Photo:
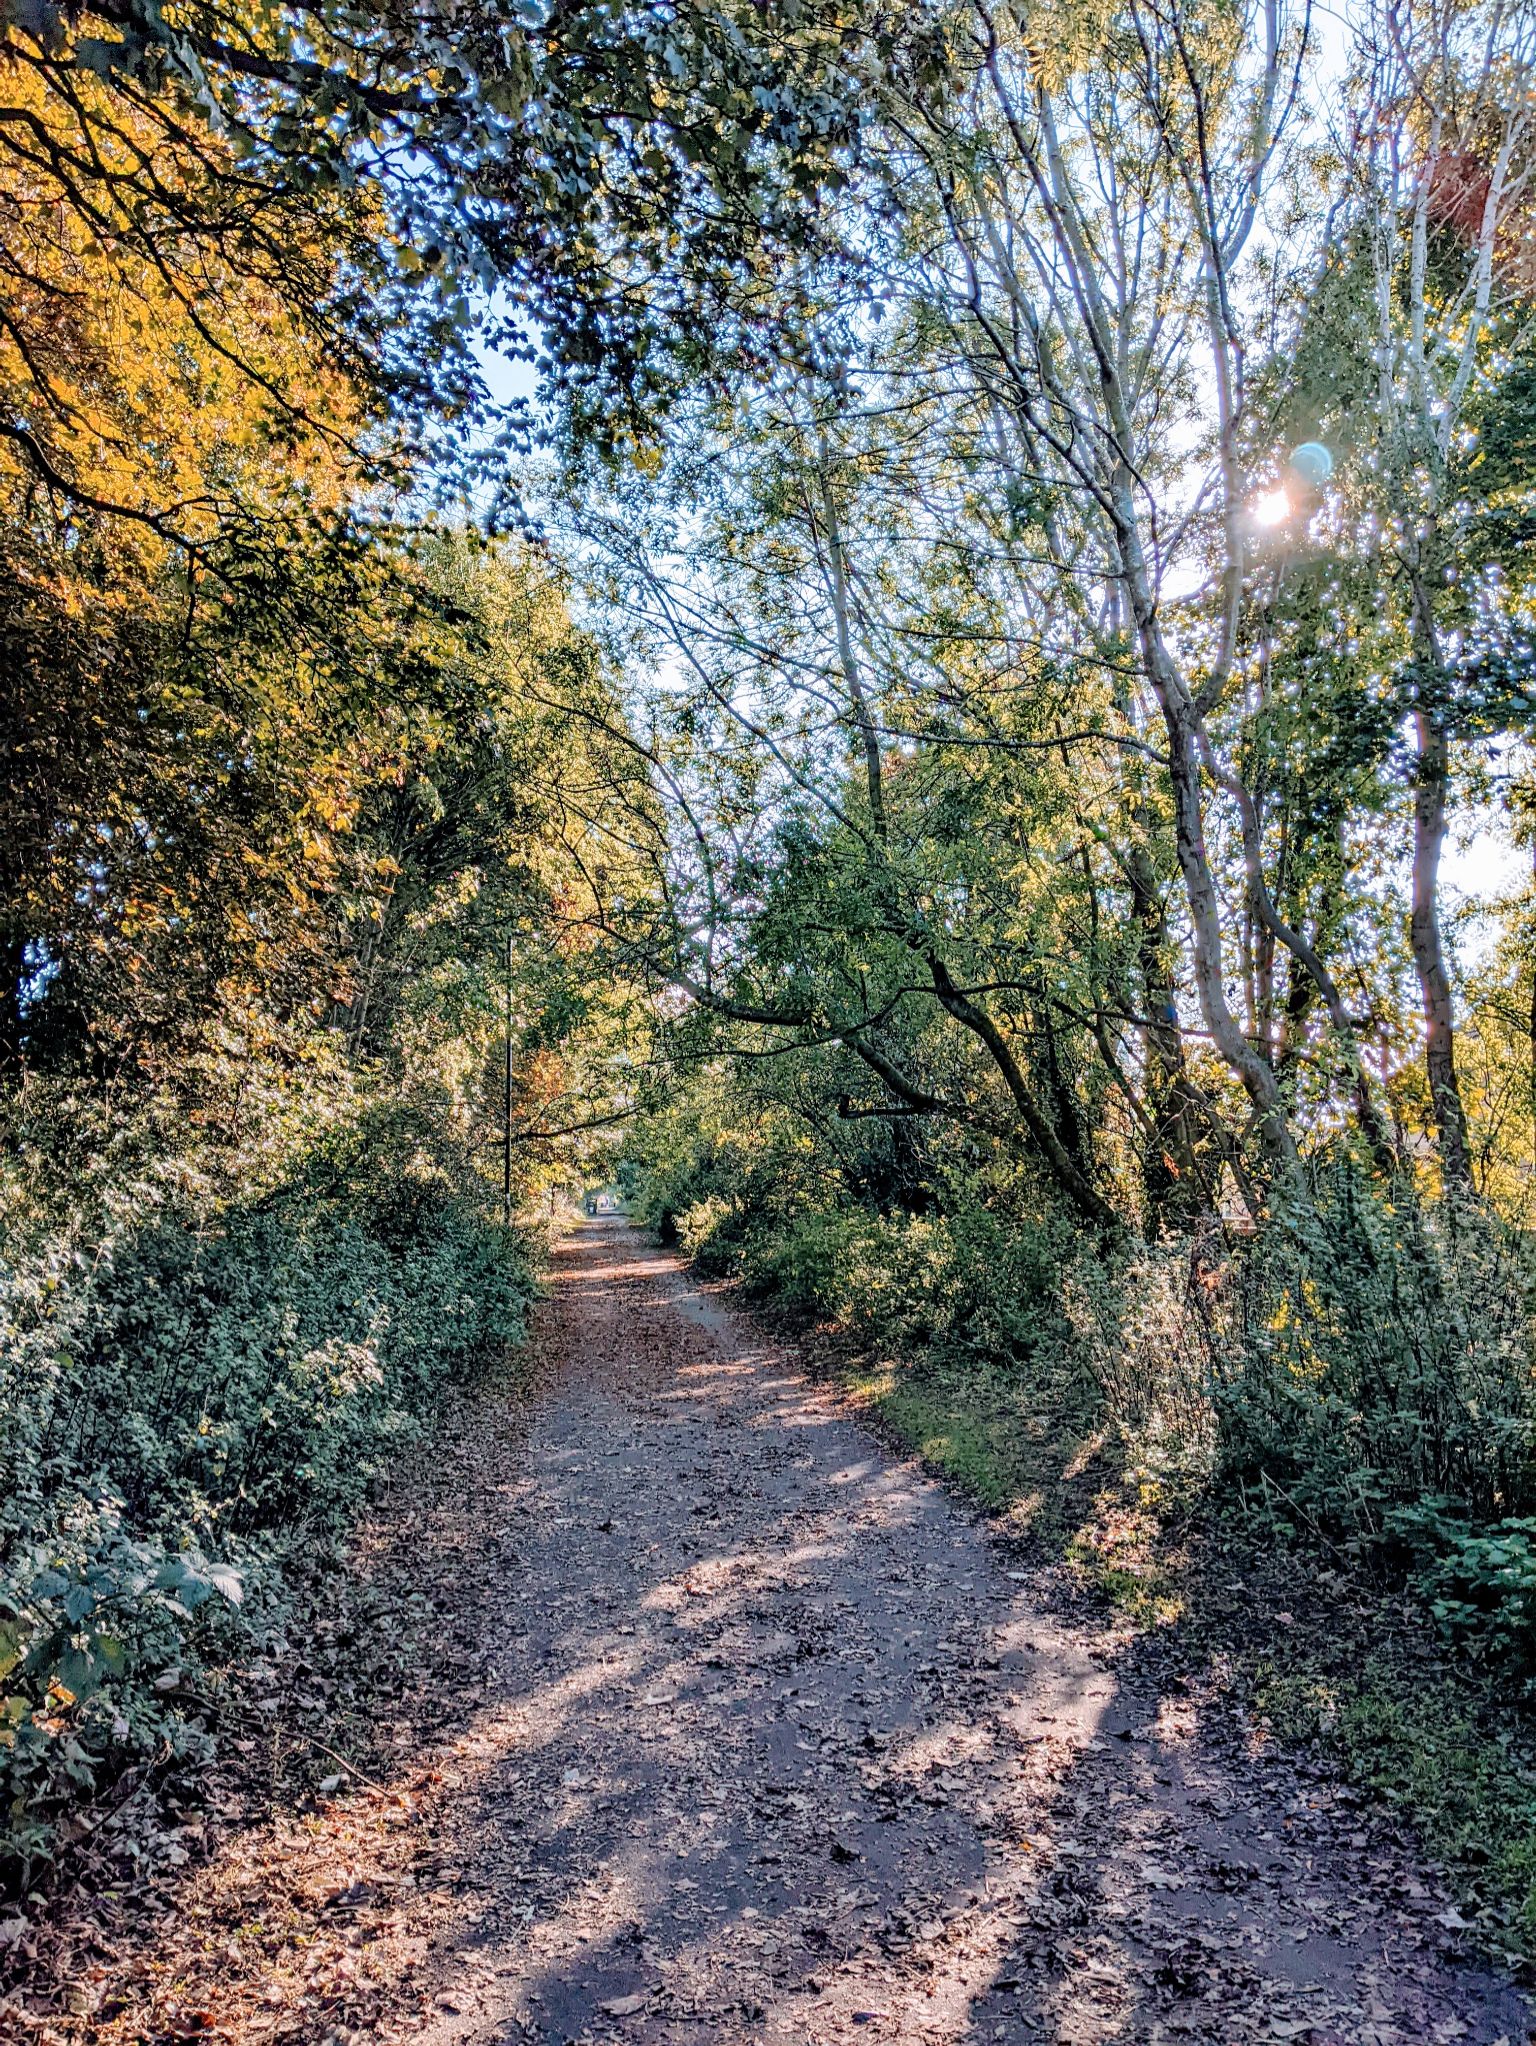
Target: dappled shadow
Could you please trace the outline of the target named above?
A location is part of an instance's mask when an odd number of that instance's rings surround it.
[[[1525,2040],[1525,2012],[1506,1985],[1450,1956],[1443,1901],[1384,1833],[1339,1791],[1259,1752],[1206,1673],[1126,1643],[1043,1568],[1008,1569],[984,1528],[915,1465],[890,1457],[768,1339],[616,1222],[596,1221],[561,1249],[539,1333],[540,1373],[527,1422],[489,1402],[441,1450],[435,1505],[373,1537],[389,1568],[436,1585],[440,1631],[421,1676],[439,1698],[404,1713],[380,1782],[251,1848],[236,1841],[179,1899],[194,1934],[149,1992],[128,1994],[122,2027],[78,2037],[167,2039],[205,2010],[230,2039],[449,2046],[612,2039],[654,2046],[710,2041],[1054,2042],[1054,2046],[1292,2038],[1324,2046]]]
[[[577,1333],[520,1502],[529,1623],[504,1668],[505,1701],[466,1736],[477,1767],[460,1814],[476,1908],[431,1970],[432,2040],[761,2038],[1115,2041],[1203,2038],[1419,2039],[1453,2017],[1468,2041],[1523,2037],[1523,2007],[1490,1975],[1451,1968],[1405,1905],[1407,1883],[1356,1814],[1335,1815],[1281,1764],[1260,1762],[1186,1680],[1138,1672],[1133,1654],[1004,1576],[974,1523],[911,1465],[893,1463],[749,1328],[679,1277],[674,1264],[616,1235],[575,1250],[561,1283]]]
[[[524,1930],[492,1909],[476,1929],[479,1952],[517,1976],[520,2015],[556,2035],[600,2016],[601,2002],[636,1994],[664,2002],[644,2022],[771,2025],[825,1995],[866,1935],[908,1896],[984,1874],[984,1851],[968,1824],[916,1799],[938,1761],[913,1746],[935,1731],[921,1697],[950,1617],[951,1576],[935,1537],[948,1517],[941,1495],[914,1471],[893,1469],[831,1414],[769,1349],[738,1340],[722,1351],[718,1309],[693,1294],[659,1300],[660,1336],[620,1309],[617,1322],[649,1355],[616,1401],[608,1384],[612,1360],[541,1448],[531,1509],[560,1541],[557,1603],[531,1619],[521,1665],[557,1658],[561,1673],[476,1731],[497,1760],[482,1790],[484,1817],[518,1799],[531,1753],[559,1748],[559,1794],[541,1766],[541,1803],[525,1813],[498,1881],[531,1875],[540,1940],[555,1950],[530,1969]],[[572,1285],[608,1287],[634,1270],[614,1259],[588,1265]],[[918,1839],[898,1821],[907,1806],[931,1820]],[[651,1256],[640,1273],[653,1289],[663,1265]]]

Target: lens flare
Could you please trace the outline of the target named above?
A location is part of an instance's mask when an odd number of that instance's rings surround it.
[[[1334,457],[1325,444],[1310,440],[1296,447],[1291,455],[1289,466],[1295,477],[1308,489],[1319,490],[1327,483],[1334,470]]]
[[[1257,524],[1266,527],[1272,527],[1283,523],[1290,515],[1292,509],[1289,497],[1284,489],[1276,489],[1260,496],[1253,504],[1253,516]]]

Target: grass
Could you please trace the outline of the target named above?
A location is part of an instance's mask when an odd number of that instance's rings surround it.
[[[1102,1525],[1081,1529],[1065,1543],[1064,1556],[1082,1580],[1092,1584],[1115,1608],[1141,1629],[1174,1625],[1184,1616],[1185,1600],[1174,1577],[1154,1556],[1130,1555],[1118,1560],[1112,1547],[1106,1554]]]
[[[1077,1523],[1092,1493],[1104,1484],[1114,1461],[1087,1410],[1068,1418],[1036,1404],[1035,1389],[1006,1374],[972,1363],[957,1365],[928,1361],[920,1365],[862,1357],[838,1359],[835,1375],[864,1411],[906,1448],[994,1516],[1005,1518],[1009,1532],[1038,1534],[1059,1544]]]
[[[863,1361],[845,1364],[838,1377],[862,1407],[902,1445],[983,1508],[1011,1535],[1036,1534],[1061,1553],[1079,1580],[1093,1585],[1137,1625],[1166,1626],[1179,1619],[1184,1605],[1177,1584],[1157,1552],[1161,1527],[1127,1480],[1101,1431],[1066,1432],[1065,1439],[1026,1410],[1024,1389],[999,1372]]]
[[[1322,1748],[1346,1778],[1402,1811],[1433,1855],[1454,1875],[1459,1900],[1490,1944],[1529,1962],[1536,1954],[1536,1770],[1513,1715],[1503,1716],[1447,1674],[1426,1683],[1386,1655],[1369,1658],[1356,1676],[1340,1676],[1320,1667],[1281,1668],[1264,1658],[1251,1670],[1251,1696],[1278,1738]]]
[[[946,1374],[907,1375],[891,1364],[850,1366],[842,1379],[860,1405],[933,1469],[944,1475],[980,1504],[996,1512],[1030,1489],[1028,1462],[1009,1437],[1017,1434],[1014,1417],[995,1382],[969,1387]]]

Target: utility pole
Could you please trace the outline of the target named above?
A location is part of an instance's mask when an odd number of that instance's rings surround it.
[[[505,940],[505,1042],[504,1099],[503,1224],[510,1229],[512,1216],[512,1114],[513,1092],[513,1025],[512,1004],[513,938],[510,930]]]

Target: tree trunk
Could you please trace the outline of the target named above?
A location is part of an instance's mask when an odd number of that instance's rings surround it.
[[[1421,707],[1415,714],[1417,765],[1414,793],[1413,861],[1410,930],[1413,958],[1420,985],[1425,1023],[1425,1056],[1432,1111],[1439,1142],[1443,1175],[1448,1185],[1469,1186],[1471,1178],[1465,1115],[1456,1071],[1453,998],[1438,910],[1438,875],[1446,828],[1446,795],[1449,747],[1440,718]]]
[[[1145,844],[1133,846],[1125,863],[1138,930],[1138,963],[1146,1022],[1143,1034],[1143,1054],[1152,1137],[1142,1160],[1149,1226],[1160,1220],[1181,1228],[1191,1225],[1204,1206],[1195,1147],[1196,1104],[1188,1084],[1174,981],[1170,965],[1166,908]]]
[[[1433,1119],[1438,1137],[1443,1175],[1447,1186],[1469,1187],[1471,1178],[1465,1114],[1455,1064],[1454,1004],[1438,908],[1439,870],[1447,824],[1449,742],[1444,719],[1449,689],[1422,562],[1410,567],[1413,640],[1419,673],[1418,700],[1414,716],[1416,749],[1410,929],[1411,947],[1420,987],[1425,1024],[1425,1058]]]
[[[1214,1047],[1247,1092],[1266,1152],[1287,1206],[1303,1210],[1310,1204],[1301,1163],[1274,1070],[1245,1034],[1227,999],[1220,901],[1205,836],[1199,741],[1199,711],[1162,635],[1147,559],[1141,543],[1130,464],[1121,453],[1112,475],[1108,503],[1121,575],[1143,671],[1161,711],[1168,740],[1168,772],[1173,805],[1176,850],[1189,912],[1196,995]],[[1133,441],[1118,387],[1106,368],[1105,385],[1108,407],[1120,451]]]
[[[11,1083],[21,1071],[25,1028],[23,994],[27,971],[25,941],[21,935],[6,931],[0,938],[0,1083]]]
[[[1250,1042],[1233,1013],[1226,993],[1219,897],[1205,839],[1197,712],[1161,635],[1132,508],[1129,473],[1122,469],[1115,480],[1116,539],[1144,670],[1161,709],[1169,743],[1168,766],[1174,813],[1176,849],[1189,911],[1197,998],[1215,1049],[1244,1086],[1279,1185],[1290,1205],[1304,1208],[1308,1202],[1301,1165],[1274,1070]]]

